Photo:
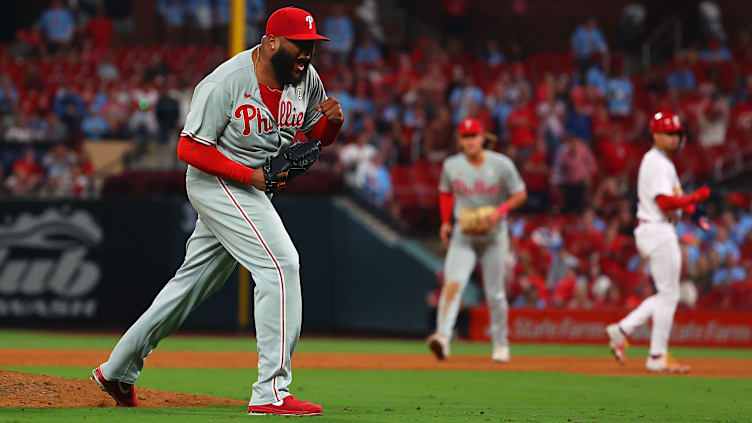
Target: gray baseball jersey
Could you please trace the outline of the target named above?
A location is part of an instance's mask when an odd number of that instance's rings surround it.
[[[278,111],[279,122],[275,122],[271,112],[262,101],[252,59],[254,48],[240,53],[219,66],[196,86],[184,128],[181,134],[203,144],[214,145],[230,159],[249,167],[256,168],[262,166],[266,157],[287,149],[292,142],[297,131],[308,132],[323,114],[313,108],[327,98],[324,87],[313,65],[309,65],[303,82],[296,86],[288,85],[283,88]]]
[[[437,313],[437,332],[450,340],[458,313],[463,291],[477,262],[481,263],[485,293],[490,312],[491,321],[490,332],[494,347],[508,346],[508,304],[505,293],[504,278],[505,269],[504,265],[509,243],[506,227],[506,219],[502,219],[495,230],[484,236],[465,236],[458,227],[454,229],[445,261],[444,271],[445,277],[445,287],[442,291]],[[460,208],[473,208],[485,206],[499,206],[513,194],[525,189],[524,183],[512,161],[504,155],[486,150],[483,164],[478,168],[470,164],[463,152],[445,159],[439,183],[440,192],[454,192],[454,214],[457,218]]]
[[[177,329],[191,311],[221,287],[238,262],[250,271],[254,282],[254,311],[258,356],[258,379],[253,385],[250,405],[265,405],[278,402],[290,395],[288,387],[292,380],[291,361],[299,336],[302,318],[302,303],[299,275],[299,256],[280,218],[266,194],[249,185],[214,177],[189,165],[186,177],[186,194],[199,215],[196,227],[187,244],[185,261],[175,275],[164,287],[147,310],[122,337],[101,369],[105,379],[134,383],[140,374],[146,358],[159,341]],[[280,102],[277,121],[262,100],[252,60],[252,49],[234,56],[202,80],[195,89],[182,135],[204,144],[213,145],[232,160],[256,169],[264,163],[265,159],[289,147],[297,130],[308,131],[322,115],[313,108],[326,98],[323,85],[314,68],[309,65],[305,79],[297,86],[284,86]]]
[[[454,213],[457,218],[460,208],[475,208],[485,206],[498,206],[507,200],[511,194],[522,191],[525,187],[521,177],[514,164],[507,156],[491,151],[485,151],[486,157],[481,167],[477,168],[471,164],[463,153],[456,154],[446,159],[443,166],[438,189],[442,192],[453,192],[455,208]]]

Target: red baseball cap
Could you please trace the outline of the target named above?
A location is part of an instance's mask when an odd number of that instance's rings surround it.
[[[464,118],[459,124],[458,128],[458,132],[460,136],[476,135],[480,134],[484,132],[483,126],[479,120],[472,118]]]
[[[678,132],[683,131],[683,129],[679,116],[671,112],[656,112],[653,116],[649,124],[649,129],[650,133],[663,132]]]
[[[317,34],[315,22],[312,15],[305,10],[293,7],[284,7],[273,12],[267,21],[266,28],[266,36],[278,36],[287,38],[293,40],[322,40],[329,41],[329,38]]]

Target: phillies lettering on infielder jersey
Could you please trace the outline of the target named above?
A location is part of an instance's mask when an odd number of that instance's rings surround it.
[[[240,53],[218,67],[196,86],[182,135],[208,145],[214,145],[230,159],[251,168],[262,167],[266,158],[288,148],[298,131],[308,132],[323,114],[313,108],[326,99],[324,87],[313,65],[308,66],[306,79],[297,86],[288,85],[284,87],[279,105],[278,116],[279,120],[276,125],[272,114],[262,100],[252,61],[253,53],[258,47]]]
[[[478,168],[469,163],[465,154],[460,153],[447,158],[443,166],[439,184],[440,192],[454,192],[454,216],[458,217],[460,208],[475,208],[485,206],[491,206],[496,207],[506,201],[510,195],[526,189],[524,183],[514,164],[507,156],[491,151],[486,151],[484,163]]]

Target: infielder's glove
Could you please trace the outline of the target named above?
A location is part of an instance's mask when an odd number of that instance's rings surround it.
[[[288,182],[299,176],[311,167],[318,158],[321,151],[321,141],[312,139],[305,142],[297,143],[291,146],[290,148],[276,156],[267,158],[263,170],[267,194],[275,193],[283,189]],[[286,173],[286,176],[280,176],[281,173]]]
[[[491,224],[490,216],[495,212],[495,208],[492,206],[483,206],[485,207],[473,208],[465,208],[461,209],[459,217],[459,225],[462,231],[466,235],[473,236],[484,235],[493,229],[494,225]]]

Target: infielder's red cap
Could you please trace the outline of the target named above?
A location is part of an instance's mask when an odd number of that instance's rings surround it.
[[[317,34],[315,22],[312,15],[305,10],[293,7],[285,7],[275,11],[267,20],[266,31],[266,36],[278,36],[287,38],[293,40],[322,40],[329,41],[329,38]]]
[[[460,123],[458,127],[458,132],[460,136],[478,135],[484,132],[483,126],[479,120],[472,118],[464,118]]]
[[[649,124],[649,129],[650,133],[663,132],[678,132],[683,131],[683,128],[679,116],[671,112],[656,112],[653,116]]]

